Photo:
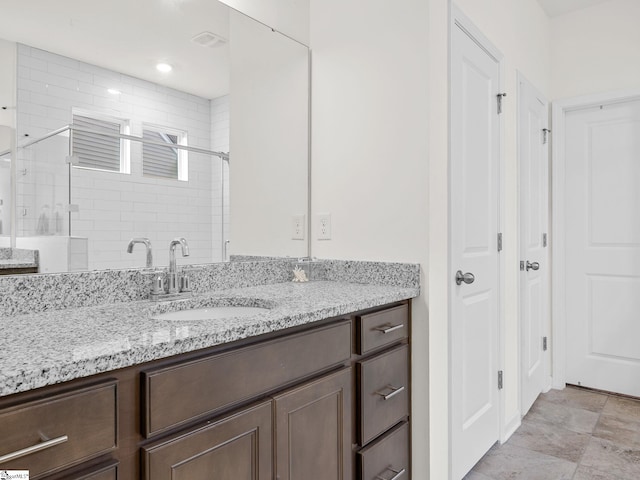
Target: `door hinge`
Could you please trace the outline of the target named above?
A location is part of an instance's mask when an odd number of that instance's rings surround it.
[[[543,347],[543,351],[547,351],[548,349],[548,337],[544,336],[546,337],[543,337],[543,343],[542,341]]]
[[[499,371],[498,372],[498,388],[499,390],[503,389],[503,371],[501,370]]]
[[[547,128],[542,129],[542,131],[543,135],[542,136],[542,142],[543,144],[547,144],[549,135],[551,132],[551,130]]]
[[[501,94],[497,94],[497,112],[498,114],[502,114],[503,110],[503,98],[507,96],[507,93],[499,93]]]
[[[547,247],[548,243],[548,237],[547,233],[543,233],[542,235],[542,239],[543,247]]]
[[[501,252],[503,249],[503,235],[502,233],[498,233],[497,236],[497,248],[498,252]]]

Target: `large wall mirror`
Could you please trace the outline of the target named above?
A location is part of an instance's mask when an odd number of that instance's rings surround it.
[[[129,239],[147,237],[153,246],[154,267],[168,265],[170,241],[177,236],[187,238],[191,254],[180,263],[208,263],[225,261],[235,255],[300,257],[308,255],[309,98],[309,48],[215,0],[151,0],[95,2],[76,0],[10,0],[3,3],[0,55],[12,54],[15,100],[15,140],[0,131],[0,153],[14,147],[0,159],[1,216],[0,245],[40,251],[40,273],[145,267],[145,249],[139,244],[128,254]],[[302,223],[302,233],[296,230],[295,220]]]

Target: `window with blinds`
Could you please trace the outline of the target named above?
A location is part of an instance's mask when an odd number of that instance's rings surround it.
[[[74,155],[78,157],[78,167],[100,170],[122,172],[122,142],[120,138],[109,135],[120,134],[123,122],[116,119],[108,120],[73,114],[73,126],[89,130],[101,133],[92,133],[74,130],[72,145]],[[104,133],[108,135],[100,135]]]
[[[181,176],[182,164],[186,162],[186,151],[173,147],[184,143],[185,135],[183,132],[168,132],[156,129],[143,128],[143,138],[145,142],[143,145],[143,175],[149,176],[180,180],[187,180]]]

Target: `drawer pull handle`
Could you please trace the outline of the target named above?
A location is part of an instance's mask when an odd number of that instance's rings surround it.
[[[384,334],[387,334],[403,328],[404,328],[404,324],[398,324],[400,325],[391,326],[391,325],[387,326],[383,326],[374,328],[374,330],[378,331]]]
[[[383,400],[388,400],[392,398],[405,390],[405,386],[397,387],[397,388],[390,385],[387,387],[393,391],[389,392],[391,393],[385,394],[381,392],[375,392],[383,398]]]
[[[64,435],[59,437],[49,440],[43,442],[20,450],[1,456],[0,457],[0,464],[6,462],[20,458],[33,453],[41,451],[66,442],[68,441],[68,435]]]
[[[394,476],[388,479],[386,479],[383,477],[379,475],[376,478],[380,480],[396,480],[406,473],[406,469],[396,470],[389,467],[388,470],[389,470],[394,473]]]

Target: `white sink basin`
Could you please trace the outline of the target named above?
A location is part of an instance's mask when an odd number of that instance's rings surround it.
[[[268,312],[267,308],[241,306],[216,306],[210,307],[169,312],[152,316],[154,319],[163,320],[186,321],[211,320],[215,320],[227,318],[234,318],[250,316]]]

